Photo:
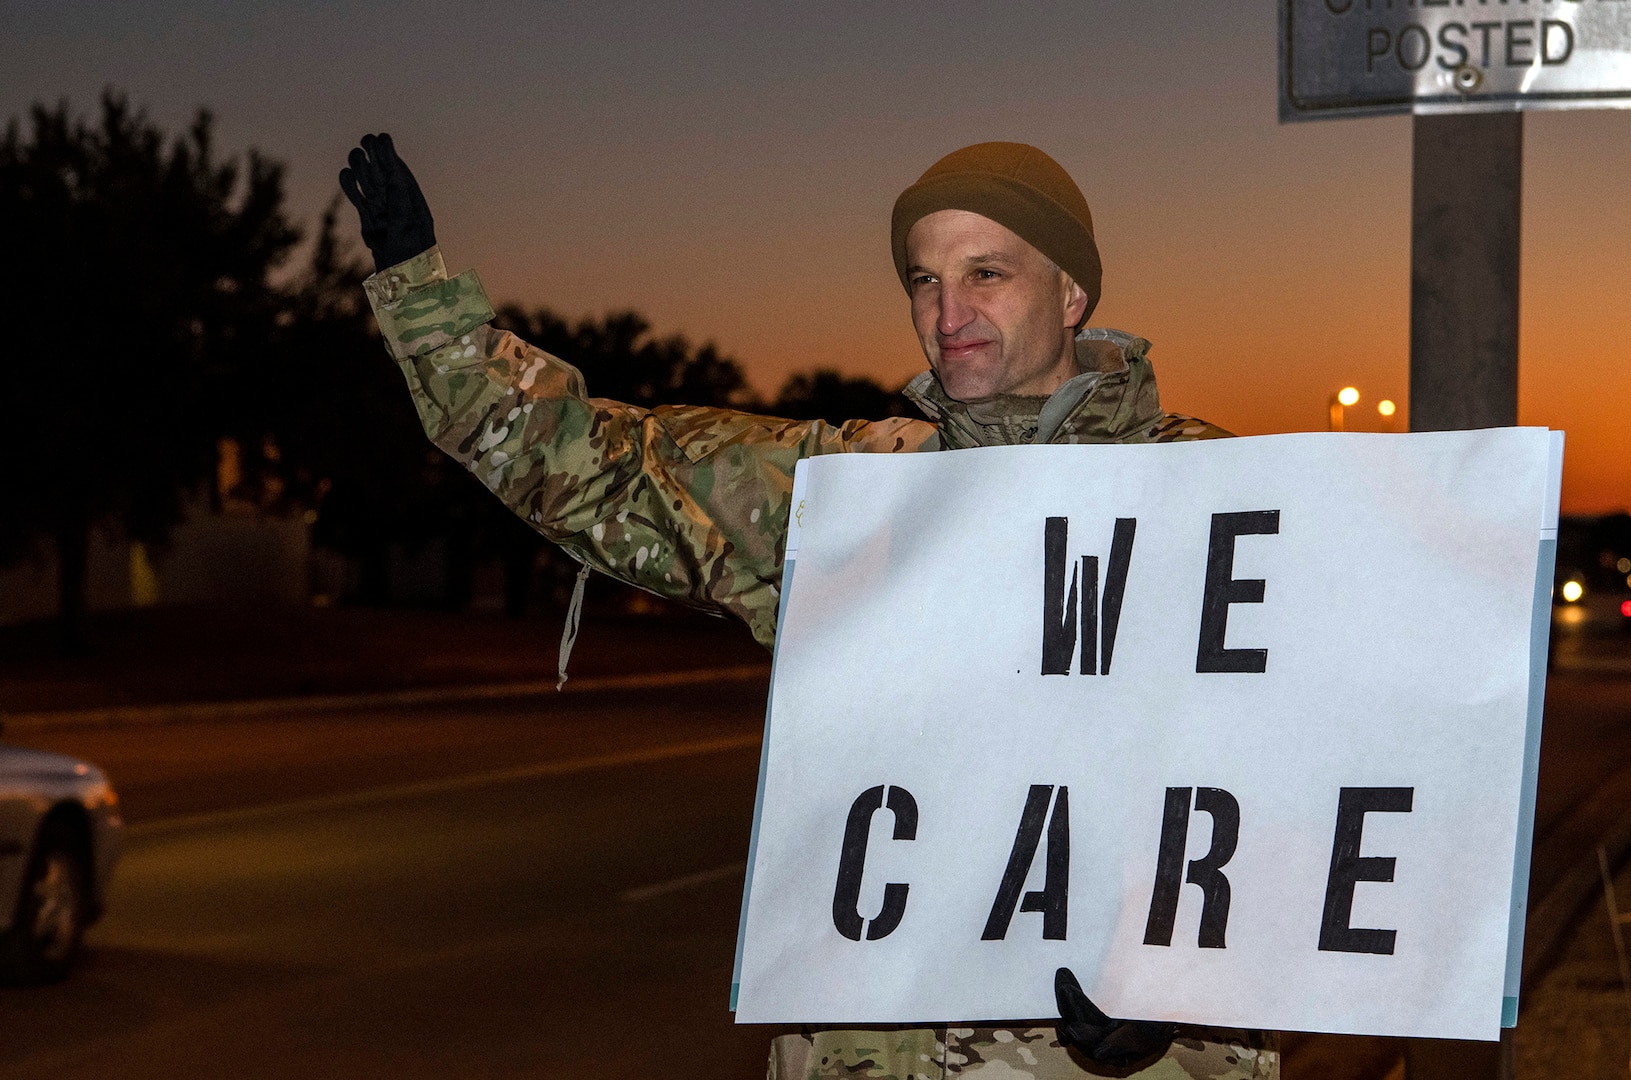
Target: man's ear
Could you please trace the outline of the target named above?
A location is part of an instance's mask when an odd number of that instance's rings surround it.
[[[1085,293],[1070,276],[1061,270],[1060,272],[1064,290],[1064,325],[1073,329],[1078,328],[1087,316],[1087,307],[1088,299]]]

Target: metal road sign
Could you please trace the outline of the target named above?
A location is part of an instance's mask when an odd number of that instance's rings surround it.
[[[1280,117],[1281,121],[1414,112],[1420,114],[1575,108],[1631,107],[1631,0],[1280,0]]]

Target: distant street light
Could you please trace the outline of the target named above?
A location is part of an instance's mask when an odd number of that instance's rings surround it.
[[[1583,595],[1584,591],[1583,585],[1579,581],[1570,579],[1562,587],[1561,592],[1565,601],[1571,603],[1579,601]]]
[[[1336,432],[1345,431],[1345,408],[1354,405],[1359,401],[1360,395],[1356,388],[1350,386],[1340,389],[1330,400],[1328,414],[1328,430]]]
[[[1328,431],[1345,431],[1346,409],[1358,403],[1361,398],[1360,390],[1353,386],[1346,386],[1335,392],[1329,400],[1328,415]],[[1385,420],[1394,416],[1398,408],[1395,402],[1390,399],[1383,399],[1377,403],[1377,412]]]

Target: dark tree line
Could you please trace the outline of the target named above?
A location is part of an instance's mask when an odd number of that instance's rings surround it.
[[[506,566],[507,609],[522,610],[544,542],[425,440],[394,364],[385,357],[360,284],[368,269],[351,240],[356,225],[337,196],[319,222],[303,266],[289,266],[303,233],[285,210],[284,167],[253,150],[225,161],[216,152],[211,115],[202,109],[184,134],[169,137],[120,96],[108,93],[95,123],[73,117],[64,103],[10,122],[0,146],[0,215],[9,247],[0,267],[0,301],[12,337],[0,414],[0,480],[9,498],[0,518],[0,565],[54,552],[59,570],[59,606],[65,646],[81,646],[89,533],[99,527],[161,549],[190,506],[234,494],[273,512],[315,513],[314,542],[347,555],[360,569],[359,600],[385,601],[390,550],[442,541],[455,576],[449,604],[468,600],[470,566],[495,557]],[[772,402],[754,398],[739,364],[710,345],[656,335],[642,316],[627,311],[570,323],[547,309],[506,306],[497,323],[581,368],[592,394],[646,406],[668,402],[725,405],[798,418],[876,418],[905,412],[904,400],[870,381],[823,370],[791,378]],[[217,456],[225,439],[240,448],[241,491],[215,491]]]
[[[9,497],[0,528],[0,551],[14,558],[45,543],[54,547],[60,568],[60,605],[66,646],[79,644],[89,532],[95,524],[113,523],[134,539],[160,543],[183,514],[183,493],[208,479],[214,464],[218,422],[243,381],[245,365],[228,358],[261,353],[280,310],[268,279],[300,237],[283,215],[283,168],[251,151],[243,163],[216,161],[210,115],[201,111],[186,134],[169,140],[119,98],[108,95],[95,126],[69,117],[66,105],[32,110],[27,138],[14,120],[0,143],[0,221],[4,222],[9,257],[0,263],[0,295],[10,336],[4,422],[0,424],[0,465]]]
[[[1566,580],[1576,579],[1592,591],[1618,596],[1631,596],[1631,515],[1623,512],[1600,516],[1564,516],[1559,523],[1555,584],[1559,590]]]

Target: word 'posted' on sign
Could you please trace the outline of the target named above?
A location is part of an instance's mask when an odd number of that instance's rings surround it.
[[[1631,107],[1631,4],[1621,0],[1280,0],[1280,117],[1282,121],[1407,112],[1430,113],[1524,109]]]
[[[1024,446],[914,455],[833,455],[799,465],[734,994],[739,1022],[850,1024],[1014,1020],[1053,1016],[1052,972],[1067,965],[1109,1014],[1234,1027],[1489,1039],[1515,1014],[1562,449],[1560,434],[1518,428],[1400,435],[1310,434],[1143,446]]]

